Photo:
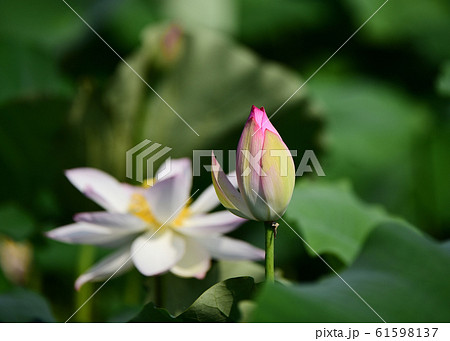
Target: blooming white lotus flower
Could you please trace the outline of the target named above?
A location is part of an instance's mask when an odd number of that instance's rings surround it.
[[[108,174],[94,168],[79,168],[66,171],[66,175],[75,187],[106,210],[100,212],[80,213],[74,216],[75,223],[57,228],[47,232],[47,236],[53,239],[69,243],[98,245],[108,247],[118,247],[119,249],[89,269],[76,280],[75,286],[77,290],[86,282],[105,280],[117,271],[116,275],[123,273],[134,265],[143,275],[152,276],[169,271],[181,277],[195,277],[200,279],[205,276],[211,265],[211,258],[233,260],[259,260],[264,258],[264,251],[245,242],[221,235],[233,230],[246,221],[226,211],[207,213],[218,205],[219,201],[212,186],[207,189],[189,206],[192,181],[191,163],[189,159],[168,160],[159,170],[154,180],[148,180],[147,188],[133,186],[119,182]]]

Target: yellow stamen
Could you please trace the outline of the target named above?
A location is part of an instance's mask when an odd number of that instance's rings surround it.
[[[142,194],[138,193],[134,193],[131,197],[129,208],[129,212],[134,215],[138,217],[149,224],[149,227],[154,228],[158,228],[163,224],[159,222],[153,214],[149,205],[146,199]],[[181,227],[185,219],[191,215],[188,205],[187,205],[181,209],[179,213],[169,226],[176,228]],[[148,183],[148,180],[145,182]]]
[[[176,217],[172,223],[173,226],[176,227],[180,227],[183,225],[183,221],[188,217],[191,215],[189,214],[191,214],[189,209],[188,206],[185,206],[180,212],[177,217]]]
[[[129,206],[129,213],[133,214],[148,223],[152,226],[158,226],[158,222],[151,211],[148,203],[146,199],[143,195],[138,193],[134,193],[131,197],[131,202]]]

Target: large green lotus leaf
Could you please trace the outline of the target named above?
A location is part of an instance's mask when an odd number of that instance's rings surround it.
[[[450,293],[448,289],[450,284],[450,260],[449,243],[440,244],[399,224],[387,223],[379,226],[371,234],[361,254],[352,266],[340,274],[343,279],[387,322],[448,322],[450,318]],[[290,286],[277,285],[264,287],[257,299],[258,305],[253,314],[252,321],[263,322],[381,322],[380,318],[337,276],[333,275],[315,283]]]
[[[381,222],[393,220],[381,207],[367,204],[358,199],[347,182],[309,181],[302,181],[297,184],[289,207],[286,213],[286,219],[293,224],[293,228],[300,232],[311,247],[320,254],[325,253],[334,254],[346,264],[351,263],[358,254],[370,231]],[[309,248],[305,248],[311,252]]]
[[[241,131],[250,111],[252,105],[264,106],[270,116],[303,82],[297,74],[275,63],[263,62],[253,53],[217,32],[199,29],[189,29],[165,25],[150,27],[143,32],[142,46],[126,60],[197,133],[199,137],[124,64],[120,65],[107,97],[107,101],[111,109],[115,129],[114,150],[115,155],[125,155],[126,150],[146,138],[172,148],[171,157],[192,156],[192,149],[235,148]],[[318,130],[317,122],[303,89],[287,103],[272,120],[291,149],[303,149],[311,143]],[[118,161],[124,167],[123,157]]]
[[[0,322],[54,322],[54,318],[48,305],[44,298],[33,292],[29,291],[16,289],[16,290],[6,293],[0,294]]]
[[[356,192],[368,201],[381,203],[391,211],[413,221],[417,215],[416,197],[411,194],[422,184],[423,176],[417,177],[416,172],[423,171],[421,165],[427,162],[426,138],[430,125],[428,118],[430,113],[423,104],[389,85],[375,80],[349,76],[345,78],[330,77],[325,73],[322,77],[311,82],[311,90],[317,100],[321,102],[327,122],[327,129],[324,135],[324,140],[328,152],[327,156],[319,159],[328,178],[350,178],[355,187]]]
[[[249,300],[253,294],[254,290],[254,280],[250,277],[236,277],[217,283],[208,289],[187,309],[177,317],[170,315],[168,311],[157,307],[152,303],[147,304],[137,316],[130,321],[132,322],[234,322],[238,321],[240,314],[238,308],[238,302],[245,300]]]
[[[164,286],[163,297],[164,306],[172,315],[177,316],[183,312],[204,292],[217,283],[232,278],[244,276],[249,276],[254,278],[255,282],[260,282],[264,280],[264,269],[263,265],[249,261],[227,261],[221,260],[214,263],[204,279],[200,280],[193,278],[181,278],[171,274],[167,274],[163,276],[162,281]]]

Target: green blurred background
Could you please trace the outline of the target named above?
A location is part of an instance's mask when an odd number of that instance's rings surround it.
[[[372,0],[240,0],[170,0],[166,1],[134,0],[83,0],[67,2],[201,135],[197,136],[86,26],[62,0],[1,0],[0,5],[0,315],[0,321],[65,321],[99,285],[90,283],[77,293],[72,286],[76,277],[107,251],[84,246],[65,245],[45,239],[43,232],[70,222],[74,213],[99,209],[69,184],[63,173],[64,169],[87,166],[101,168],[125,182],[125,151],[146,138],[172,148],[171,157],[191,157],[194,149],[234,149],[251,105],[264,106],[270,116],[383,2]],[[321,179],[311,174],[301,177],[285,219],[331,264],[340,271],[352,265],[363,249],[370,251],[371,231],[387,220],[422,232],[423,237],[436,243],[450,239],[450,1],[391,0],[272,119],[288,146],[299,151],[314,149],[327,177]],[[133,271],[108,283],[75,317],[72,321],[126,321],[138,312],[145,301],[152,300],[155,282]],[[313,284],[331,272],[283,223],[277,240],[276,267],[286,281]],[[162,276],[166,299],[163,305],[174,314],[184,310],[200,293],[219,280],[247,273],[261,279],[261,267],[252,263],[229,264],[215,264],[205,281],[179,279],[171,275]],[[232,235],[263,246],[262,226],[248,222]],[[210,184],[210,176],[205,172],[194,180],[194,187],[202,189]],[[435,275],[443,277],[442,290],[450,286],[448,272]],[[441,315],[448,318],[448,296]],[[412,243],[401,254],[414,254]],[[390,229],[380,228],[378,234]]]

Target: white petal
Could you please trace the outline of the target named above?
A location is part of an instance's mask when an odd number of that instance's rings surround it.
[[[186,158],[179,159],[167,159],[159,168],[157,172],[155,177],[157,181],[173,176],[173,175],[184,174],[188,180],[192,183],[192,168],[190,159]],[[189,190],[190,192],[190,187]]]
[[[130,214],[114,213],[105,212],[93,212],[79,213],[74,216],[74,220],[77,222],[83,222],[91,224],[98,225],[105,227],[109,227],[112,229],[117,229],[117,231],[112,231],[115,232],[134,233],[139,232],[144,230],[147,225],[147,223],[135,216]]]
[[[190,159],[186,158],[180,159],[169,159],[164,162],[158,170],[156,177],[156,182],[175,176],[177,177],[177,195],[181,197],[183,200],[187,200],[190,196],[190,192],[192,187],[192,170],[191,163]]]
[[[211,258],[209,253],[204,246],[203,246],[194,239],[192,238],[185,238],[186,248],[184,255],[181,259],[176,265],[171,268],[171,272],[181,277],[195,277],[202,280],[205,276],[211,265]]]
[[[240,225],[247,221],[233,214],[228,211],[220,211],[212,213],[203,215],[197,215],[187,218],[183,221],[183,225],[178,231],[181,233],[191,235],[213,235],[224,234],[234,230]]]
[[[183,238],[175,234],[170,230],[156,232],[151,232],[147,233],[137,238],[133,243],[131,248],[133,261],[137,269],[143,274],[147,276],[151,276],[166,272],[176,264],[182,257],[185,251],[185,243]]]
[[[142,194],[142,192],[146,189],[142,186],[136,186],[126,183],[120,183],[121,190],[122,190],[125,195],[129,198],[134,194],[137,193]],[[128,210],[128,207],[127,208]]]
[[[77,168],[75,169],[67,170],[65,173],[70,182],[88,197],[107,210],[113,212],[126,212],[129,204],[129,194],[117,180],[105,172],[92,168]]]
[[[192,214],[205,213],[210,211],[216,207],[220,203],[213,185],[208,186],[201,194],[192,204],[189,208]],[[228,173],[228,178],[231,184],[237,189],[237,178],[235,172]]]
[[[155,183],[152,187],[145,190],[145,196],[152,212],[156,218],[161,224],[165,223],[169,223],[176,218],[183,208],[187,203],[189,197],[189,193],[187,190],[187,180],[184,174],[176,174]]]
[[[175,176],[177,177],[177,194],[183,199],[181,202],[188,200],[189,199],[192,186],[192,168],[190,159],[186,158],[179,159],[169,159],[164,162],[158,170],[156,177],[157,182],[170,177]]]
[[[93,266],[80,276],[76,279],[75,286],[76,290],[79,290],[82,285],[87,282],[103,281],[107,279],[114,274],[114,277],[121,275],[133,267],[133,263],[130,257],[130,247],[128,246],[113,253],[100,261]]]
[[[77,244],[87,244],[103,246],[116,246],[133,239],[134,234],[128,230],[123,231],[116,227],[108,227],[82,222],[78,222],[76,223],[60,227],[47,232],[46,236],[52,239],[68,243]]]
[[[243,241],[223,236],[217,236],[213,237],[205,237],[197,240],[201,242],[215,259],[232,260],[260,260],[264,259],[265,254],[264,250],[255,247],[250,244]]]

